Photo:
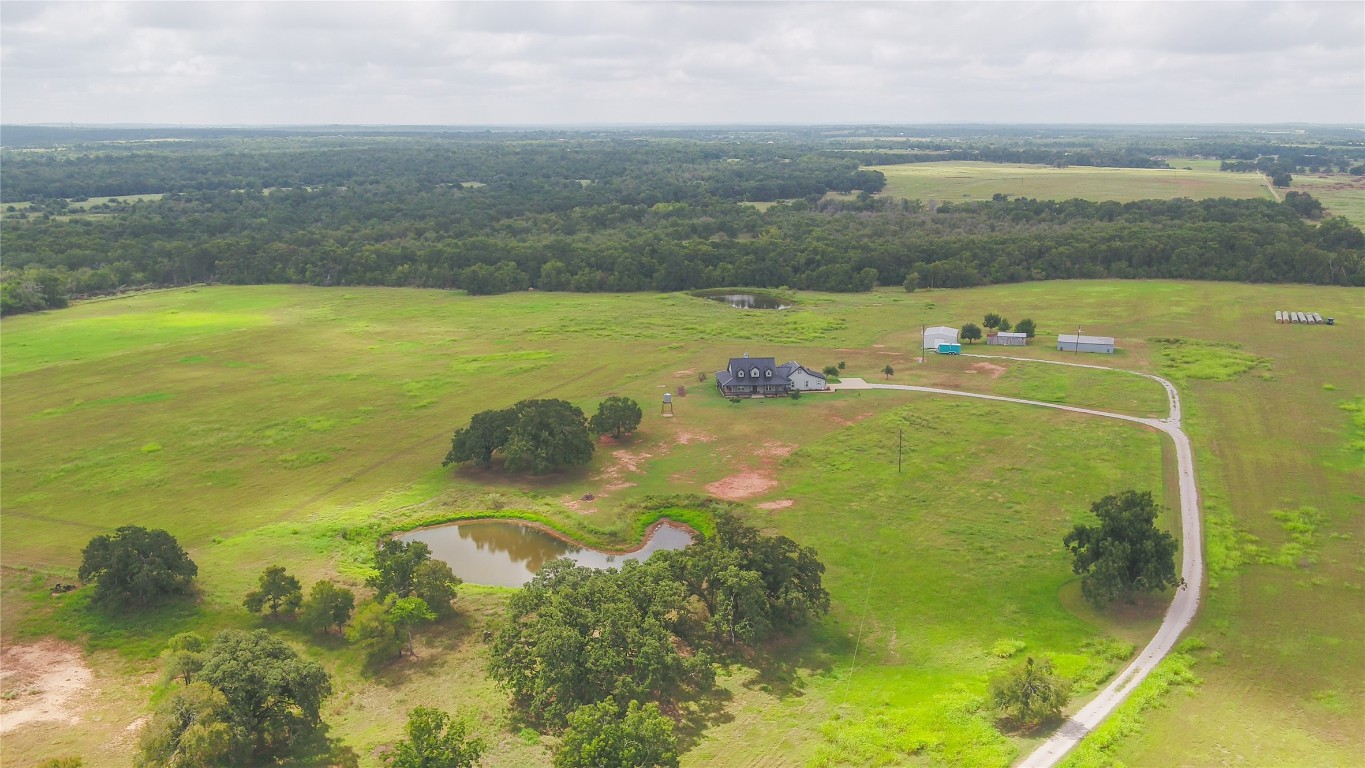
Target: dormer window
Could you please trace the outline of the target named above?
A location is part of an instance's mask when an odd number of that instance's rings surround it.
[[[740,378],[744,378],[746,374],[745,375],[745,371],[739,369],[738,373],[738,377]]]
[[[766,378],[771,378],[772,374],[772,370],[766,370],[764,374]]]
[[[752,377],[757,378],[760,376],[759,371],[756,367],[752,368],[750,373]]]

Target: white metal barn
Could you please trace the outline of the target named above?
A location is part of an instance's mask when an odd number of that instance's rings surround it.
[[[1063,351],[1112,354],[1115,350],[1115,339],[1111,337],[1104,337],[1068,334],[1059,334],[1058,339],[1057,350]]]
[[[932,350],[937,350],[939,344],[958,344],[958,330],[954,328],[939,326],[925,328],[923,335],[923,349]]]

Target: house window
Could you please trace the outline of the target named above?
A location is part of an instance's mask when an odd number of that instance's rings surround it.
[[[743,378],[745,377],[745,373],[743,370],[739,370],[741,371],[738,371],[738,376],[739,378]]]
[[[765,377],[771,378],[772,374],[772,370],[768,370],[764,372]]]
[[[754,379],[759,377],[759,371],[756,367],[751,370],[751,375]]]

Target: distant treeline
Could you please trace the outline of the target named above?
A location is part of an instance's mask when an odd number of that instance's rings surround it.
[[[676,202],[707,198],[759,201],[822,195],[827,191],[880,190],[884,180],[879,172],[860,171],[858,158],[825,156],[806,147],[787,144],[686,142],[621,138],[603,141],[573,140],[531,142],[416,139],[397,137],[379,140],[303,139],[290,141],[267,138],[252,142],[216,143],[207,148],[172,144],[157,148],[119,146],[108,150],[80,152],[9,152],[4,155],[4,179],[0,202],[42,202],[49,199],[233,190],[255,191],[299,187],[385,186],[420,189],[474,182],[498,187],[524,199],[527,208],[536,208],[545,186],[572,182],[592,188],[575,198],[579,204]]]
[[[880,173],[860,171],[857,157],[791,154],[789,146],[641,141],[574,146],[564,143],[482,144],[464,148],[420,143],[273,153],[164,153],[153,161],[131,152],[157,181],[196,182],[207,188],[114,207],[100,218],[8,213],[0,237],[5,262],[0,307],[6,314],[60,305],[66,297],[102,293],[133,285],[173,285],[197,282],[412,286],[465,289],[478,295],[534,288],[553,291],[674,291],[735,285],[860,292],[881,284],[950,287],[1063,278],[1166,278],[1365,285],[1365,236],[1339,217],[1315,226],[1296,212],[1308,210],[1297,196],[1293,206],[1264,200],[1153,200],[1128,203],[1018,199],[935,205],[871,197],[884,181]],[[116,179],[97,154],[71,160],[46,160],[38,153],[16,165],[6,157],[6,187],[53,185],[66,199],[82,177]],[[763,210],[744,201],[795,198]],[[847,199],[825,198],[829,190],[863,192]]]

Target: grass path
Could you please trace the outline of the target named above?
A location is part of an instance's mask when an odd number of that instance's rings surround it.
[[[1154,419],[1031,400],[910,385],[870,384],[859,378],[849,378],[834,387],[841,389],[877,389],[911,391],[983,399],[1044,407],[1138,423],[1164,432],[1173,440],[1176,451],[1183,537],[1181,574],[1187,586],[1177,591],[1157,633],[1132,663],[1084,707],[1020,764],[1020,768],[1051,768],[1059,762],[1131,695],[1154,668],[1171,652],[1180,636],[1192,622],[1198,610],[1204,578],[1199,504],[1191,444],[1181,425],[1179,396],[1173,385],[1162,377],[1138,373],[1161,383],[1168,393],[1171,405],[1167,419]],[[1056,361],[1037,361],[1061,365],[1094,368],[1105,367]]]

